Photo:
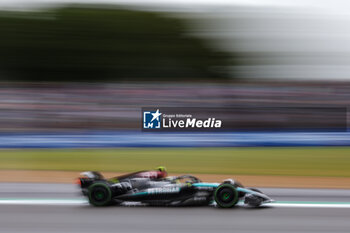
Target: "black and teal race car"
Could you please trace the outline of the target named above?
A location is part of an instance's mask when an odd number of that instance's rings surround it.
[[[212,205],[224,208],[229,208],[233,207],[241,200],[245,205],[253,207],[258,207],[265,203],[274,201],[259,190],[252,188],[246,188],[238,182],[231,179],[224,180],[222,183],[206,183],[191,175],[186,175],[174,177],[164,177],[164,172],[160,171],[142,171],[106,179],[98,172],[83,172],[81,177],[77,179],[84,196],[88,198],[90,204],[94,206],[121,205],[125,205],[125,203],[136,203],[154,206],[195,206]]]

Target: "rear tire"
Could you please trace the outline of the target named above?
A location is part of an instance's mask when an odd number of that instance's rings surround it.
[[[89,202],[91,205],[98,206],[106,206],[111,204],[112,200],[112,192],[109,185],[107,183],[101,182],[96,182],[89,186],[88,190],[88,194]]]
[[[219,207],[224,208],[230,208],[236,205],[239,199],[239,195],[237,190],[236,189],[232,184],[229,184],[225,183],[227,184],[222,184],[216,189],[214,193],[214,197],[215,201]]]

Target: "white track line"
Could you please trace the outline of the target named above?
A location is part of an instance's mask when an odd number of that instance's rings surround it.
[[[5,198],[0,200],[0,205],[48,205],[77,206],[88,205],[87,200],[83,199],[18,199]],[[310,202],[276,202],[274,203],[263,204],[263,207],[267,207],[298,208],[350,208],[350,203],[324,202],[325,203],[319,202],[314,203]],[[245,205],[239,202],[238,206],[243,206]]]
[[[0,199],[0,205],[70,205],[68,206],[77,205],[84,205],[88,204],[87,200],[81,199]]]
[[[296,208],[350,208],[350,203],[342,204],[344,203],[267,203],[269,204],[264,204],[264,206],[269,207],[286,207],[291,208],[289,207]]]

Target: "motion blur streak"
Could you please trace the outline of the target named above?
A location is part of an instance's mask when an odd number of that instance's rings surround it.
[[[231,67],[224,70],[230,71],[231,76],[237,78],[291,80],[349,80],[350,64],[350,49],[348,41],[350,34],[348,25],[350,18],[348,13],[350,6],[348,2],[343,0],[326,0],[320,1],[308,0],[300,1],[286,0],[282,1],[274,0],[246,1],[241,0],[212,2],[207,0],[191,1],[168,1],[146,0],[132,1],[110,0],[104,2],[140,10],[164,12],[171,12],[178,17],[188,19],[189,23],[185,34],[195,35],[202,38],[210,38],[211,42],[207,45],[218,48],[222,51],[227,51],[232,54]],[[2,3],[4,9],[12,9],[21,8],[28,9],[52,6],[48,1],[34,1],[38,4],[17,0],[7,0]],[[92,1],[76,0],[75,2],[94,2]],[[67,2],[58,0],[57,3]],[[203,55],[197,58],[203,59]]]
[[[2,182],[51,182],[47,184],[0,183],[0,232],[16,233],[79,232],[145,232],[200,232],[289,233],[324,232],[349,233],[349,190],[315,189],[280,189],[280,187],[349,188],[350,145],[347,108],[350,104],[350,2],[343,0],[192,0],[105,0],[101,1],[85,0],[34,0],[1,0],[0,5],[0,154],[1,178]],[[170,172],[196,173],[219,182],[229,177],[249,180],[258,187],[279,187],[262,190],[276,200],[274,207],[224,210],[217,208],[147,208],[137,207],[93,208],[84,204],[73,185],[51,183],[73,181],[80,171],[96,170],[120,173],[154,168],[161,165],[168,166]],[[231,114],[219,114],[223,122],[231,121],[242,127],[242,131],[153,133],[141,132],[141,110],[145,107],[160,109],[164,107],[231,109]],[[333,111],[315,112],[315,109],[341,109],[341,114],[333,115]],[[313,125],[328,125],[324,130],[314,129]],[[289,131],[277,127],[272,132],[269,126],[286,126]],[[250,110],[237,113],[240,106]],[[49,206],[48,201],[62,206]],[[287,108],[287,114],[277,108]],[[246,145],[253,148],[233,148]]]
[[[140,110],[142,106],[147,106],[151,104],[155,106],[180,107],[218,107],[235,109],[238,105],[253,109],[260,106],[279,106],[288,107],[303,106],[308,107],[312,106],[321,107],[344,107],[350,105],[350,85],[346,83],[249,83],[222,84],[218,83],[204,84],[197,83],[185,84],[148,84],[144,83],[134,84],[115,84],[111,83],[89,84],[66,83],[60,84],[31,84],[25,83],[15,84],[3,83],[0,89],[0,130],[4,132],[19,131],[52,131],[93,129],[97,130],[140,129]],[[243,125],[249,125],[256,121],[284,122],[287,118],[269,113],[265,120],[258,114],[248,116],[244,115],[222,115],[223,119],[229,119],[239,122]]]
[[[55,134],[45,133],[0,134],[0,148],[72,148],[90,148],[145,147],[245,147],[270,146],[350,146],[350,132],[286,132],[282,133],[274,132],[244,132],[238,133],[234,132],[226,133],[176,133],[148,134],[132,131],[127,132],[123,131],[99,131],[93,132],[76,133],[72,132]]]

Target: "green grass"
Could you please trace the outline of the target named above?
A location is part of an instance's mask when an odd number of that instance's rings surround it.
[[[92,170],[126,172],[154,168],[160,165],[166,166],[170,172],[183,173],[233,174],[252,175],[330,176],[346,177],[350,177],[350,147],[337,147],[299,148],[192,148],[184,149],[172,148],[109,149],[53,149],[31,150],[0,150],[0,169],[33,170],[62,170],[79,171]]]

